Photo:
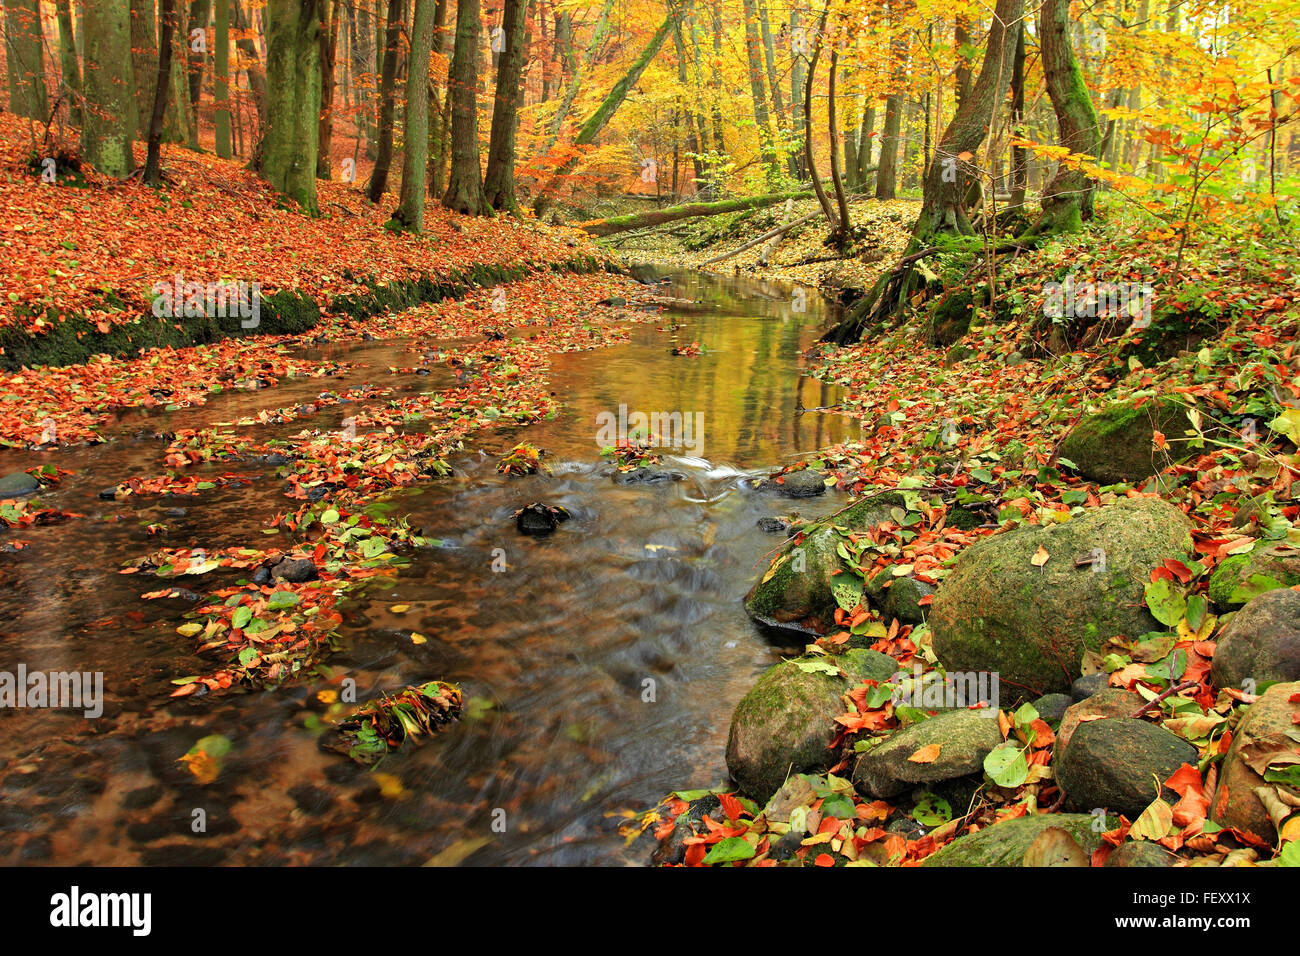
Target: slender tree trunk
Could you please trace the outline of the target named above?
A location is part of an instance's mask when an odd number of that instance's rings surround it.
[[[1059,144],[1074,153],[1097,157],[1100,139],[1098,119],[1081,69],[1073,50],[1069,35],[1069,0],[1043,0],[1039,13],[1039,33],[1046,84],[1057,118]],[[1053,231],[1074,231],[1082,228],[1082,221],[1092,217],[1095,182],[1084,173],[1061,164],[1043,196],[1042,204],[1045,222],[1040,225]]]
[[[147,140],[153,108],[159,52],[155,31],[153,0],[131,0],[131,57],[136,90],[135,97],[138,134]]]
[[[501,54],[498,69],[484,189],[488,204],[499,211],[515,212],[517,208],[514,174],[518,110],[524,94],[521,82],[524,63],[523,49],[526,7],[526,0],[505,0],[502,25],[505,35],[505,47]]]
[[[197,109],[200,98],[205,61],[205,57],[202,46],[195,50],[195,30],[205,31],[210,17],[212,0],[191,0],[187,25],[188,35],[185,40],[189,102],[192,111]]]
[[[764,70],[762,57],[757,0],[743,0],[745,23],[745,45],[753,110],[761,155],[768,172],[769,183],[775,185],[780,179],[780,166],[770,121],[770,117],[764,81]]]
[[[451,74],[449,80],[451,115],[451,165],[447,190],[442,199],[443,207],[470,215],[490,215],[490,209],[484,192],[480,162],[477,117],[477,97],[480,38],[479,0],[458,0],[456,32]]]
[[[710,82],[713,92],[712,123],[717,153],[725,154],[724,122],[721,107],[724,94],[724,83],[719,64],[723,61],[722,39],[724,35],[722,8],[722,0],[712,0],[711,7],[713,57]]]
[[[955,16],[954,33],[954,43],[957,61],[955,73],[956,100],[958,109],[971,92],[972,76],[968,56],[972,41],[970,33],[970,21],[967,15],[959,13]]]
[[[70,0],[57,0],[57,16],[60,38],[60,62],[62,79],[70,94],[71,99],[69,112],[74,125],[80,126],[83,122],[83,112],[82,105],[83,91],[80,64],[78,59]]]
[[[812,93],[817,63],[820,57],[831,0],[826,0],[820,18],[808,67],[804,90],[805,133],[804,144],[805,164],[811,177],[816,196],[833,234],[839,230],[839,222],[821,183],[816,164],[813,149],[812,124]]]
[[[859,136],[858,161],[858,174],[857,179],[860,190],[866,191],[872,184],[870,177],[874,175],[873,168],[875,108],[869,105],[864,110]]]
[[[774,125],[779,126],[778,120],[786,112],[776,67],[775,42],[771,29],[766,0],[756,0],[759,14],[760,26],[769,89],[771,90]]]
[[[214,74],[215,124],[215,144],[218,157],[228,159],[232,157],[232,137],[229,86],[229,37],[230,17],[229,0],[215,0],[215,51]]]
[[[150,115],[146,164],[144,181],[155,188],[161,184],[160,154],[169,89],[171,85],[172,61],[178,27],[177,0],[161,0],[159,40],[159,60],[155,71],[154,94]]]
[[[348,0],[322,0],[321,9],[320,61],[321,66],[322,104],[320,112],[318,138],[319,143],[316,174],[319,179],[330,179],[332,172],[332,147],[336,94],[336,69],[338,44],[339,4]]]
[[[82,130],[81,149],[83,157],[100,173],[120,178],[128,175],[135,169],[132,148],[135,129],[134,84],[131,67],[130,46],[131,41],[129,0],[99,0],[86,6],[83,23],[86,32],[85,63],[86,120]]]
[[[833,240],[837,248],[842,251],[846,248],[851,236],[850,212],[845,192],[838,154],[838,139],[840,134],[836,112],[836,85],[837,79],[839,42],[832,42],[828,80],[828,126],[830,141],[830,154],[831,178],[836,197],[839,217]],[[837,41],[842,34],[843,22],[834,40]]]
[[[259,141],[264,134],[267,123],[267,108],[268,94],[265,73],[257,47],[251,38],[242,37],[236,40],[236,46],[241,56],[246,62],[246,73],[257,113],[259,128],[253,141]],[[231,0],[232,20],[234,28],[242,33],[251,29],[251,22],[238,0]]]
[[[6,28],[5,56],[10,108],[17,115],[44,122],[49,118],[45,78],[44,49],[39,14],[39,0],[6,0],[5,7]]]
[[[434,0],[415,0],[411,39],[411,49],[406,88],[405,141],[399,206],[391,220],[398,229],[419,233],[423,231],[427,169],[428,132],[429,120],[428,76],[432,39]]]
[[[261,158],[261,175],[275,189],[295,200],[310,214],[317,214],[316,175],[321,94],[320,47],[321,18],[320,0],[267,0],[267,34],[268,123]]]
[[[790,12],[790,41],[792,48],[791,89],[792,118],[793,132],[798,142],[803,143],[806,137],[807,120],[804,114],[805,88],[805,72],[803,47],[806,39],[800,24],[800,13],[797,7]],[[803,153],[801,149],[791,158],[790,167],[791,174],[801,179],[808,175]]]
[[[367,193],[369,200],[373,203],[379,203],[387,189],[387,182],[392,162],[395,108],[395,92],[404,15],[403,0],[388,0],[387,32],[384,45],[383,64],[379,95],[380,99],[377,154]]]
[[[1010,120],[1013,133],[1018,136],[1020,132],[1019,128],[1024,122],[1025,96],[1025,32],[1023,28],[1018,32],[1015,58],[1013,66],[1011,113]],[[1024,206],[1027,188],[1027,152],[1024,147],[1011,146],[1011,175],[1012,181],[1010,203],[1015,208]]]
[[[444,81],[444,93],[440,100],[435,85],[431,83],[433,90],[430,99],[430,130],[428,146],[427,180],[431,195],[440,197],[444,183],[442,171],[445,154],[443,146],[450,131],[444,123],[445,103],[449,95],[449,89]],[[432,53],[440,62],[448,56],[450,32],[447,28],[449,0],[437,0],[434,12],[433,36],[431,45]]]
[[[682,107],[686,115],[687,135],[687,152],[691,155],[694,174],[694,179],[697,183],[703,179],[704,172],[700,157],[703,139],[702,119],[691,103],[683,97]],[[687,64],[687,53],[681,23],[674,30],[674,46],[676,55],[678,80],[684,92],[690,90],[690,79]]]

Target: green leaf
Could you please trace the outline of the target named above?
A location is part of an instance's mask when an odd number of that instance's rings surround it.
[[[1183,619],[1186,612],[1186,601],[1182,593],[1176,590],[1169,579],[1162,578],[1146,585],[1145,591],[1146,603],[1153,616],[1161,623],[1174,628]]]
[[[912,812],[913,819],[926,826],[934,827],[943,825],[952,819],[952,809],[950,803],[944,799],[930,792],[925,792],[921,796]]]
[[[296,593],[282,590],[274,592],[268,599],[267,607],[271,610],[280,610],[295,606],[299,603],[300,599]]]
[[[1023,753],[1013,744],[1005,743],[990,752],[986,757],[983,764],[985,772],[998,786],[1011,789],[1021,786],[1028,777],[1028,765]]]
[[[756,854],[755,847],[741,837],[726,837],[713,846],[704,857],[703,862],[707,864],[734,862],[753,858]]]
[[[231,619],[231,626],[236,629],[242,629],[246,627],[252,619],[252,613],[251,608],[244,606],[240,606],[234,612]]]

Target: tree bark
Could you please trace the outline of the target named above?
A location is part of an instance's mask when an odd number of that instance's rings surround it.
[[[763,56],[761,46],[757,0],[743,0],[746,54],[753,112],[760,150],[764,164],[767,168],[769,184],[775,185],[780,179],[780,167],[771,125],[764,80]]]
[[[522,77],[524,62],[525,0],[505,0],[502,25],[505,35],[505,47],[499,61],[484,187],[488,204],[498,211],[517,211],[514,173],[519,106],[523,98]]]
[[[334,108],[337,90],[336,73],[340,3],[347,0],[321,0],[321,14],[320,51],[322,100],[319,118],[317,167],[316,174],[319,179],[330,179],[332,172],[332,146],[334,122]]]
[[[1080,66],[1074,54],[1069,34],[1069,0],[1043,0],[1039,13],[1039,33],[1046,84],[1057,118],[1059,144],[1074,153],[1097,157],[1100,139],[1098,119]],[[1044,220],[1039,227],[1055,231],[1075,231],[1081,228],[1083,220],[1092,218],[1095,183],[1081,171],[1069,169],[1063,162],[1045,191],[1042,202]]]
[[[60,60],[62,80],[70,95],[70,115],[74,124],[80,126],[83,122],[83,91],[80,64],[78,59],[70,0],[57,0],[57,20],[59,25],[60,43]]]
[[[540,152],[544,155],[549,153],[557,141],[575,98],[580,89],[585,73],[593,64],[608,35],[610,20],[615,0],[605,0],[594,27],[592,36],[582,60],[575,68],[563,95],[549,124],[546,143]]]
[[[372,203],[379,203],[387,189],[387,182],[392,161],[395,107],[394,103],[401,35],[404,19],[403,0],[388,0],[387,28],[384,46],[383,63],[380,87],[380,107],[378,127],[378,145],[376,158],[366,195]]]
[[[218,157],[228,159],[232,157],[230,96],[229,91],[229,39],[230,17],[229,0],[216,0],[215,7],[214,93],[215,105],[215,146]]]
[[[428,77],[432,38],[434,0],[415,0],[406,91],[405,138],[399,206],[392,218],[392,223],[397,229],[418,233],[423,231],[426,187],[429,114]]]
[[[201,30],[205,32],[210,15],[212,0],[191,0],[187,28],[188,34],[185,40],[189,102],[191,110],[196,110],[200,98],[205,60],[204,52],[193,48],[194,30]]]
[[[158,63],[155,71],[154,94],[149,123],[147,153],[144,182],[157,188],[161,182],[160,154],[168,95],[171,83],[172,63],[175,37],[177,32],[177,0],[161,0]]]
[[[837,149],[839,134],[836,106],[836,89],[839,43],[832,41],[828,81],[828,122],[830,145],[831,178],[836,197],[839,219],[832,240],[836,248],[841,252],[846,247],[851,236],[850,213],[845,191]],[[838,31],[835,40],[840,39]]]
[[[808,67],[804,90],[805,135],[804,142],[804,150],[805,164],[810,175],[816,196],[833,234],[839,227],[836,215],[821,184],[814,158],[812,132],[812,93],[817,63],[820,57],[825,29],[832,0],[826,0],[820,17],[813,48]]]
[[[5,7],[6,28],[5,58],[8,83],[10,109],[17,115],[44,122],[48,119],[48,105],[45,81],[44,49],[39,14],[39,0],[6,0]]]
[[[479,0],[458,0],[456,32],[451,74],[449,80],[451,119],[451,165],[448,185],[441,204],[448,209],[471,215],[487,215],[491,213],[484,190],[480,163],[477,121],[477,94],[480,39]]]
[[[129,0],[100,0],[86,6],[84,13],[86,117],[82,130],[81,149],[83,156],[99,173],[122,179],[134,170],[132,146],[135,131],[134,90],[130,53],[131,33]]]
[[[318,213],[316,179],[321,91],[320,50],[321,0],[267,0],[267,38],[268,121],[262,149],[261,174],[272,187],[293,199],[310,214]]]

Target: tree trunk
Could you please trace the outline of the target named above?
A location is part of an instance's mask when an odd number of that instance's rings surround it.
[[[790,200],[808,199],[814,195],[813,191],[806,190],[795,192],[786,192],[710,202],[688,203],[641,213],[610,218],[582,224],[581,228],[592,236],[601,237],[690,218],[713,216],[733,212],[763,208]]]
[[[700,156],[703,139],[703,124],[701,116],[683,96],[682,105],[686,115],[687,131],[687,152],[691,155],[695,182],[698,184],[705,176]],[[676,55],[678,80],[684,92],[690,90],[690,80],[687,64],[687,53],[681,23],[674,30],[674,46]]]
[[[806,127],[807,121],[804,115],[805,85],[805,72],[803,54],[800,49],[804,35],[800,26],[800,11],[796,8],[790,12],[790,41],[792,48],[791,87],[792,121],[794,135],[798,143],[803,143],[806,137]],[[801,179],[808,175],[803,150],[798,150],[792,158],[790,168],[792,175]]]
[[[505,45],[499,60],[484,187],[488,204],[499,211],[515,212],[517,208],[514,173],[519,106],[523,98],[522,77],[524,62],[525,0],[505,0],[502,23]]]
[[[846,248],[851,236],[850,214],[844,186],[838,154],[838,139],[840,134],[836,110],[836,83],[837,79],[839,42],[832,42],[828,82],[828,122],[830,149],[831,178],[835,193],[839,216],[838,223],[832,240],[837,249],[842,252]],[[837,32],[836,40],[842,35],[843,23],[840,23],[841,30]]]
[[[86,6],[84,15],[86,118],[82,131],[81,150],[83,156],[98,172],[122,179],[134,170],[132,147],[135,129],[134,86],[131,65],[131,32],[129,0],[100,0]]]
[[[228,159],[232,157],[232,137],[229,89],[229,37],[230,17],[229,0],[216,0],[215,13],[215,51],[214,74],[215,124],[215,146],[218,157]]]
[[[430,129],[428,147],[427,179],[430,194],[440,198],[443,188],[443,171],[445,155],[443,147],[449,131],[444,122],[445,105],[451,93],[445,82],[443,96],[440,100],[435,87],[430,99]],[[448,38],[447,19],[449,0],[437,0],[434,12],[433,36],[431,46],[432,52],[440,61],[448,56]]]
[[[339,12],[340,3],[347,0],[321,0],[320,60],[321,66],[321,107],[318,123],[318,151],[316,171],[317,178],[329,180],[332,174],[332,147],[336,91],[336,71],[338,40]]]
[[[317,214],[316,174],[321,93],[320,50],[321,0],[267,0],[267,38],[268,123],[262,149],[261,175],[273,188],[290,197],[311,214]]]
[[[805,125],[804,152],[805,164],[810,175],[816,196],[831,229],[834,234],[840,228],[836,215],[821,184],[816,165],[813,149],[812,126],[812,93],[817,63],[820,57],[826,24],[832,0],[826,0],[821,14],[809,63],[804,89],[804,103]]]
[[[776,67],[775,52],[775,41],[771,30],[766,0],[757,0],[761,32],[768,83],[772,98],[774,126],[781,125],[776,121],[786,112]]]
[[[458,0],[456,32],[451,74],[449,80],[451,119],[451,164],[448,186],[442,200],[443,207],[470,215],[489,215],[490,211],[483,186],[479,154],[477,114],[477,97],[480,23],[479,16],[480,0]]]
[[[1046,84],[1057,118],[1059,144],[1072,152],[1097,157],[1100,139],[1098,121],[1082,71],[1074,54],[1069,34],[1069,0],[1043,0],[1039,13],[1039,33]],[[1081,171],[1070,169],[1062,162],[1044,194],[1042,204],[1044,219],[1038,226],[1053,231],[1075,231],[1081,228],[1083,220],[1092,218],[1094,182]]]
[[[147,155],[144,181],[155,188],[161,184],[160,154],[169,89],[171,84],[172,60],[178,26],[177,6],[178,0],[161,0],[159,42],[159,58],[155,72],[153,101],[149,114]]]
[[[44,49],[39,14],[39,0],[6,0],[5,7],[6,28],[5,33],[5,56],[10,108],[17,115],[44,122],[48,119],[48,106],[45,79]]]
[[[392,218],[392,224],[398,229],[418,233],[423,232],[426,184],[429,116],[428,77],[432,38],[434,0],[415,0],[406,91],[405,138],[399,206]]]
[[[780,180],[780,167],[771,125],[763,74],[764,72],[758,21],[757,0],[743,0],[745,23],[745,44],[753,111],[760,150],[764,164],[767,168],[769,184],[775,185]]]
[[[257,46],[251,38],[242,37],[236,40],[236,47],[247,64],[246,73],[258,116],[259,128],[257,136],[252,138],[257,142],[264,134],[267,122],[267,107],[268,95],[265,72],[262,66]],[[239,0],[231,0],[232,20],[234,28],[242,33],[251,29],[251,23],[241,6]]]
[[[1025,32],[1023,28],[1018,32],[1015,58],[1013,66],[1011,112],[1010,120],[1013,134],[1017,136],[1021,135],[1020,127],[1024,122],[1025,96]],[[1027,152],[1024,147],[1011,146],[1011,205],[1016,208],[1024,206],[1027,188]]]
[[[152,0],[130,0],[131,28],[131,53],[133,73],[135,84],[135,100],[138,135],[147,139],[149,132],[154,100],[159,51],[155,34],[154,7]]]
[[[83,91],[80,66],[77,53],[70,0],[57,0],[57,16],[60,38],[60,60],[62,80],[70,95],[70,107],[69,111],[73,124],[79,126],[83,123],[83,112],[82,105]]]
[[[187,27],[188,33],[185,42],[189,102],[191,110],[196,110],[200,99],[205,58],[202,48],[194,49],[195,30],[200,30],[205,34],[211,11],[212,0],[191,0]]]
[[[956,101],[958,109],[971,93],[972,76],[968,54],[972,41],[970,33],[970,21],[967,15],[958,13],[955,17],[954,32],[954,43],[957,62],[955,73]]]
[[[403,0],[388,0],[387,28],[384,46],[383,63],[380,87],[380,104],[377,155],[366,195],[372,203],[379,203],[386,191],[393,153],[393,144],[395,105],[394,101],[397,78],[401,36],[404,19]]]
[[[857,179],[859,189],[865,191],[872,185],[870,178],[873,167],[875,112],[875,108],[869,105],[864,110],[859,136],[858,159],[858,172]]]

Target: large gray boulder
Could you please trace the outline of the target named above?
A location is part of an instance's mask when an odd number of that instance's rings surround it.
[[[848,710],[840,696],[865,679],[884,682],[897,670],[897,663],[885,653],[855,648],[837,657],[811,656],[785,661],[770,668],[737,705],[732,718],[726,752],[728,771],[744,793],[764,804],[791,774],[823,771],[831,765],[833,756],[828,747],[835,733],[833,719]],[[826,673],[826,668],[837,668],[838,674]]]
[[[947,671],[999,671],[1003,687],[1018,687],[1031,697],[1050,692],[1067,692],[1080,673],[1083,655],[1117,634],[1132,637],[1163,628],[1145,608],[1144,594],[1151,570],[1170,558],[1184,558],[1191,549],[1190,523],[1180,510],[1157,498],[1135,498],[1104,506],[1062,524],[1027,526],[987,538],[963,552],[933,601],[929,618],[935,651]],[[1041,563],[1040,547],[1047,555],[1046,563]]]

